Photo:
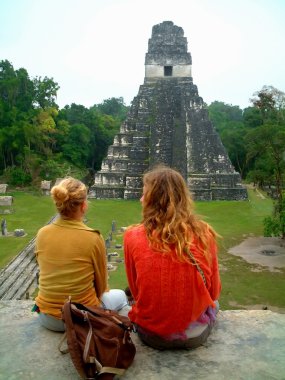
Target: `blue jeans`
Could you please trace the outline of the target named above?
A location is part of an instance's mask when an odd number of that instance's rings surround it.
[[[119,311],[125,308],[128,304],[127,298],[124,291],[119,289],[112,289],[109,291],[104,293],[101,298],[101,305],[104,309],[108,309],[112,310]],[[43,313],[39,312],[39,321],[42,326],[50,330],[58,332],[64,332],[65,330],[64,322],[60,319],[58,319],[48,314]]]

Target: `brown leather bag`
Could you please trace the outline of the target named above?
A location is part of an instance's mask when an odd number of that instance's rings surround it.
[[[136,348],[131,339],[130,333],[133,327],[131,322],[127,317],[121,316],[116,312],[97,307],[88,307],[68,301],[63,305],[62,317],[65,324],[68,348],[74,365],[81,377],[85,379],[95,379],[97,378],[106,380],[113,379],[115,375],[122,375],[126,369],[130,366],[134,358],[136,352]]]

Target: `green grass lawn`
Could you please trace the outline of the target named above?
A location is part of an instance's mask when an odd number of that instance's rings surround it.
[[[262,222],[265,216],[270,215],[272,210],[272,201],[268,199],[262,199],[250,189],[249,194],[249,201],[230,201],[196,202],[196,212],[212,225],[222,237],[219,241],[219,259],[221,266],[221,273],[223,289],[220,301],[222,309],[229,309],[246,307],[257,304],[285,308],[285,270],[273,273],[261,267],[258,272],[252,270],[258,266],[248,263],[240,258],[227,253],[228,248],[236,245],[249,236],[263,236],[263,226]],[[8,263],[35,235],[38,228],[47,223],[55,214],[55,209],[49,197],[28,193],[14,192],[14,214],[5,215],[9,232],[17,228],[24,228],[27,233],[26,237],[18,238],[12,237],[0,238],[0,267]],[[109,233],[114,219],[118,228],[139,222],[141,218],[141,206],[139,201],[109,200],[89,200],[89,209],[87,215],[87,224],[91,227],[99,229],[106,238]],[[110,287],[124,288],[127,284],[123,264],[118,264],[118,270],[110,272]],[[122,244],[122,234],[115,234],[113,238],[112,244]],[[122,249],[115,249],[119,254],[123,255]]]
[[[6,215],[0,215],[0,219],[6,218],[8,233],[12,232],[16,229],[23,228],[27,235],[23,237],[14,237],[0,238],[0,268],[4,266],[18,253],[26,246],[28,242],[34,238],[38,229],[45,224],[56,214],[51,199],[48,197],[40,196],[33,193],[26,193],[18,191],[7,193],[7,195],[13,195],[13,213]]]

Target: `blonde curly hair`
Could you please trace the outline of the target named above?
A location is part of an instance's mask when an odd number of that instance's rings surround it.
[[[87,188],[84,183],[78,180],[71,177],[65,177],[59,184],[52,187],[51,191],[51,195],[58,211],[62,215],[68,217],[72,215],[77,209],[79,205],[80,205],[86,200],[87,196]]]

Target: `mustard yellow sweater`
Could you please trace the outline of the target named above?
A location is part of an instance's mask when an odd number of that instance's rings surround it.
[[[84,304],[88,306],[97,305],[100,303],[100,298],[107,289],[107,273],[105,244],[103,239],[99,232],[88,227],[82,222],[74,220],[66,220],[59,218],[51,224],[40,229],[37,235],[36,242],[36,255],[40,270],[39,283],[39,292],[35,301],[41,312],[49,314],[61,320],[61,309],[65,301],[71,296],[72,301]]]

